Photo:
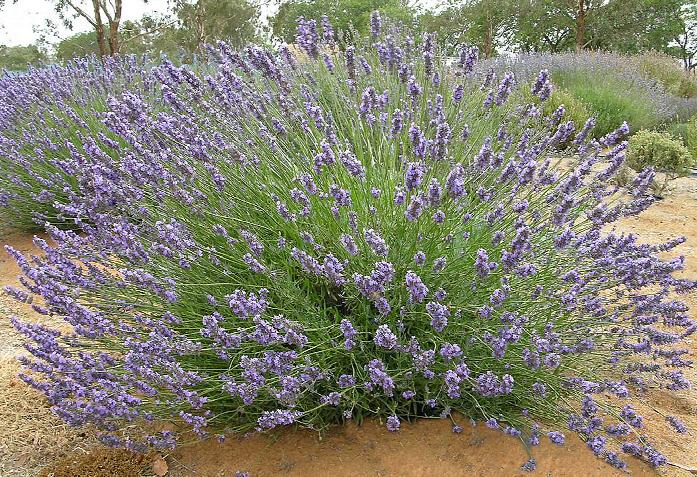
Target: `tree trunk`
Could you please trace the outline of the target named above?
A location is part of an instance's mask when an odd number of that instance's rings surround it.
[[[114,8],[114,13],[113,17],[107,14],[109,18],[109,43],[111,55],[116,55],[120,52],[119,29],[122,12],[122,0],[116,0],[113,4]],[[102,7],[106,12],[106,7],[104,4]]]
[[[491,58],[493,55],[493,44],[494,40],[493,27],[493,21],[491,17],[490,12],[487,12],[486,16],[485,31],[483,48],[484,58]]]
[[[99,0],[92,0],[93,8],[94,8],[95,20],[94,25],[96,34],[100,57],[103,57],[108,55],[107,45],[106,44],[104,26],[101,19]]]
[[[578,5],[576,21],[576,51],[581,52],[585,47],[586,14],[585,4],[585,0],[578,0]]]
[[[111,55],[115,55],[119,53],[119,47],[120,49],[118,34],[118,24],[114,22],[109,22],[109,37],[108,41]]]
[[[678,44],[685,72],[690,72],[691,68],[692,58],[689,53],[688,49],[689,39],[689,33],[686,27],[682,34],[673,40]]]
[[[196,30],[196,38],[197,46],[199,47],[205,43],[206,39],[206,35],[205,28],[203,20],[205,15],[204,5],[203,2],[199,0],[196,5],[194,22]]]

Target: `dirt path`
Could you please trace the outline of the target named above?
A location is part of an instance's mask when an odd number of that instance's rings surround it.
[[[404,424],[399,433],[388,433],[382,424],[371,420],[361,426],[349,425],[333,429],[321,440],[311,431],[283,430],[270,436],[255,436],[245,439],[229,439],[223,444],[210,440],[179,449],[167,457],[172,477],[215,477],[234,476],[237,471],[248,471],[252,477],[275,476],[454,476],[473,475],[496,476],[529,475],[520,471],[520,466],[528,457],[517,440],[479,425],[473,428],[467,421],[459,422],[465,430],[460,434],[453,434],[449,420],[419,420],[412,424]],[[15,377],[19,367],[11,357],[21,351],[19,339],[6,318],[11,315],[34,316],[29,308],[20,306],[0,291],[0,390],[0,475],[4,477],[36,476],[41,468],[53,462],[52,468],[61,477],[117,477],[137,474],[115,465],[80,467],[80,460],[95,462],[105,454],[94,448],[89,434],[69,429],[53,416],[42,399]],[[687,255],[686,277],[697,278],[697,179],[686,179],[678,182],[674,195],[658,203],[639,217],[626,220],[618,227],[623,231],[640,233],[642,241],[654,243],[683,234],[689,239],[672,253]],[[655,391],[650,392],[640,405],[642,413],[651,421],[652,436],[671,461],[697,469],[697,392],[690,390],[676,395]],[[600,461],[577,439],[570,439],[566,446],[559,448],[546,442],[533,452],[538,462],[538,471],[532,475],[557,476],[598,476],[625,475]],[[0,286],[17,283],[18,268],[3,252],[0,256]],[[669,429],[662,415],[678,415],[691,428],[689,436],[680,436]],[[30,236],[14,234],[1,240],[23,251],[35,250]],[[631,475],[646,476],[657,475],[642,462],[630,460]],[[667,466],[660,474],[674,476],[689,476],[690,472]],[[697,316],[697,295],[683,297],[692,307],[691,316]],[[695,360],[697,352],[694,336],[687,343],[691,350],[690,359]],[[697,372],[692,367],[686,373],[693,382],[697,382]],[[109,454],[111,461],[119,462],[119,454]]]

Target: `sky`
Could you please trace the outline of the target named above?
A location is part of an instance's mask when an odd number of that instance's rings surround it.
[[[5,0],[6,5],[0,12],[0,45],[25,45],[35,42],[40,35],[34,29],[45,26],[45,20],[49,18],[59,25],[58,38],[64,38],[72,33],[60,23],[58,15],[54,9],[55,1],[49,0],[18,0],[16,4],[11,0]],[[123,20],[137,20],[146,13],[164,13],[167,9],[167,0],[150,0],[146,3],[141,0],[123,0]],[[91,29],[90,24],[84,18],[79,18],[74,21],[73,32],[87,31]],[[89,2],[77,0],[84,6]]]
[[[41,36],[35,29],[44,27],[46,19],[51,19],[58,26],[57,37],[49,38],[50,43],[56,43],[58,39],[62,39],[73,33],[92,30],[90,24],[83,18],[75,18],[72,32],[64,27],[54,9],[55,0],[16,0],[5,0],[5,6],[0,12],[0,45],[16,46],[34,43]],[[163,13],[167,12],[167,0],[150,0],[146,3],[142,0],[123,0],[123,7],[122,20],[137,20],[147,13],[152,14]],[[262,18],[274,13],[277,6],[277,0],[261,0]],[[411,4],[427,7],[433,7],[439,0],[412,0]],[[87,0],[77,0],[78,4],[86,7],[92,3]]]
[[[18,0],[16,4],[11,0],[6,0],[6,5],[0,12],[0,44],[11,46],[20,45],[26,45],[35,42],[39,35],[34,29],[45,25],[45,20],[49,18],[59,25],[58,38],[64,38],[70,35],[70,31],[63,27],[53,7],[56,3],[51,0]],[[148,0],[147,4],[140,0],[123,0],[123,20],[137,20],[146,13],[165,13],[168,0]],[[79,18],[74,21],[74,32],[88,31],[92,28],[86,20]],[[87,2],[83,0],[81,5],[86,6]]]

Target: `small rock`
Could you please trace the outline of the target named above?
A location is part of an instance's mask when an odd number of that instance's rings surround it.
[[[158,477],[163,477],[167,474],[168,470],[168,464],[162,456],[158,456],[154,461],[152,467],[154,474]]]

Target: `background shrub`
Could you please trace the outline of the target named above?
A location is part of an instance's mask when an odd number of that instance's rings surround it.
[[[697,162],[681,141],[668,133],[653,131],[639,131],[631,138],[627,158],[627,164],[637,172],[649,167],[665,174],[665,179],[662,186],[657,189],[659,195],[664,191],[668,181],[683,176],[690,174],[691,167]]]
[[[628,163],[633,169],[640,171],[647,167],[653,167],[657,170],[677,176],[688,174],[690,167],[694,162],[687,148],[677,139],[670,134],[653,131],[640,131],[632,137],[627,158]]]
[[[688,138],[691,134],[689,131],[690,126],[689,123],[675,123],[667,125],[665,129],[666,132],[671,135],[678,139],[686,146],[688,146],[688,150],[690,148],[688,144],[689,140]]]

